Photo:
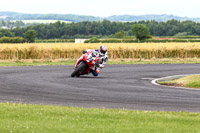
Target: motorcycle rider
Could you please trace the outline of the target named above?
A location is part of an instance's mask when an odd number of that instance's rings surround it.
[[[99,49],[93,49],[95,50],[89,49],[88,49],[84,51],[83,50],[83,54],[88,53],[86,52],[90,52],[92,53],[88,56],[87,60],[90,61],[92,61],[92,57],[100,57],[100,61],[99,59],[98,64],[97,62],[95,66],[91,71],[91,72],[94,76],[98,76],[99,73],[102,68],[104,68],[104,66],[108,60],[107,51],[107,47],[102,45],[102,46],[99,47]]]

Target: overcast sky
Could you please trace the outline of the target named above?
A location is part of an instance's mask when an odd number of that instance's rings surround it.
[[[0,0],[0,11],[11,11],[23,13],[39,13],[41,14],[46,13],[69,14],[88,15],[105,17],[113,15],[122,15],[126,14],[130,15],[134,15],[157,14],[166,14],[171,15],[171,14],[183,17],[185,16],[190,17],[200,17],[200,0]]]

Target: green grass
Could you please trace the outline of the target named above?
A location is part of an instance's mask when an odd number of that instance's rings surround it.
[[[181,78],[169,81],[158,82],[161,84],[166,85],[179,86],[183,87],[196,88],[200,88],[200,75],[189,75],[191,76],[186,76]]]
[[[200,63],[200,59],[196,58],[198,59],[112,59],[107,62],[107,64],[195,64]],[[51,61],[35,60],[30,60],[14,61],[10,60],[12,61],[0,61],[0,66],[34,66],[51,65],[73,65],[77,62],[76,61],[75,59],[68,59],[64,60],[55,60]]]
[[[183,59],[179,60],[175,59],[154,59],[156,60],[152,59],[140,59],[142,60],[138,59],[132,60],[120,59],[122,60],[108,60],[110,61],[106,64],[199,64],[200,62],[200,60],[195,60]]]
[[[0,62],[0,66],[40,66],[55,65],[75,65],[75,61],[68,61],[54,62],[47,61],[43,62],[39,62],[35,61],[37,62]]]
[[[200,113],[176,112],[164,112],[142,111],[134,111],[114,109],[96,109],[92,108],[90,109],[84,108],[68,107],[56,106],[34,105],[23,104],[7,103],[0,103],[0,133],[58,133],[200,133]]]

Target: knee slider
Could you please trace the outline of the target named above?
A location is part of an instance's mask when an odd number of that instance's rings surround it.
[[[98,76],[98,73],[95,71],[94,71],[91,73],[95,76]]]

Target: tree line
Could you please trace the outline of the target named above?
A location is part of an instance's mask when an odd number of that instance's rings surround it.
[[[102,21],[98,21],[90,22],[88,21],[76,23],[66,23],[58,21],[59,22],[48,24],[43,24],[33,25],[25,27],[17,27],[13,29],[0,29],[0,37],[6,36],[7,37],[24,37],[24,35],[27,31],[32,30],[36,31],[38,40],[39,39],[63,39],[84,38],[90,38],[94,36],[100,38],[111,38],[119,36],[120,34],[124,34],[124,36],[133,36],[134,31],[133,33],[132,29],[133,25],[137,24],[141,24],[146,26],[147,28],[148,26],[149,31],[152,36],[175,36],[200,35],[200,23],[195,22],[191,21],[186,21],[170,20],[166,22],[149,21],[129,22],[113,22],[106,20]]]

